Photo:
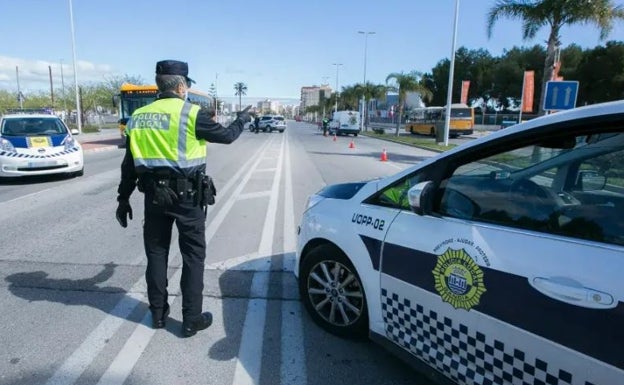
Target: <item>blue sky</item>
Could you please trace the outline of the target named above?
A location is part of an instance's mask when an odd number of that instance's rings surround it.
[[[73,0],[73,7],[79,82],[98,81],[111,74],[140,75],[146,82],[152,82],[156,60],[177,59],[189,62],[190,76],[197,80],[196,88],[206,90],[216,79],[219,96],[233,96],[233,83],[241,81],[248,85],[248,97],[299,98],[301,86],[328,82],[332,88],[336,86],[336,67],[331,63],[342,63],[339,72],[339,86],[362,82],[364,75],[364,37],[356,31],[374,31],[367,43],[367,80],[382,83],[390,72],[417,70],[428,73],[441,59],[450,57],[455,0],[387,0],[383,1],[323,0],[208,1],[204,0]],[[27,91],[49,88],[47,66],[52,65],[54,84],[61,84],[60,63],[62,59],[65,85],[73,83],[71,34],[68,0],[3,0],[0,5],[0,89],[17,90],[15,66],[19,65],[21,89]],[[497,55],[514,46],[545,44],[547,30],[543,29],[534,41],[522,41],[520,22],[501,19],[496,25],[492,39],[487,38],[485,25],[487,12],[495,0],[461,0],[456,47],[464,46],[470,49],[484,48]],[[576,26],[562,30],[562,39],[564,47],[573,42],[585,48],[603,44],[594,26]],[[618,23],[607,40],[624,40],[624,26]]]

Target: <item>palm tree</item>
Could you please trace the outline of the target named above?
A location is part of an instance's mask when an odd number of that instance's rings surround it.
[[[242,96],[246,95],[247,91],[247,85],[242,82],[238,82],[234,84],[235,94],[237,96],[239,96],[239,106],[238,110],[240,111],[242,107]]]
[[[433,96],[432,92],[422,84],[421,80],[422,74],[417,71],[412,71],[406,74],[402,72],[389,74],[386,79],[386,83],[393,79],[394,85],[389,86],[388,89],[399,93],[399,115],[396,127],[396,136],[399,136],[399,131],[402,119],[406,97],[408,92],[418,92],[423,100],[431,100]]]
[[[349,110],[354,110],[358,103],[360,95],[358,91],[357,85],[346,86],[342,87],[342,91],[340,93],[340,99],[339,103],[342,105],[340,109]]]
[[[605,39],[611,31],[615,20],[624,18],[624,8],[614,5],[613,0],[503,0],[497,0],[495,5],[488,11],[487,34],[491,38],[494,25],[501,17],[523,20],[523,40],[533,39],[541,27],[550,26],[550,30],[547,45],[547,53],[544,66],[544,72],[540,96],[539,115],[544,114],[543,107],[546,83],[552,79],[555,60],[555,52],[560,44],[560,33],[563,26],[575,24],[594,24],[600,31],[600,40]]]
[[[356,89],[358,94],[364,97],[365,101],[364,109],[363,113],[364,117],[364,127],[365,131],[367,130],[368,120],[368,115],[367,110],[368,106],[368,102],[372,99],[382,100],[385,99],[388,88],[387,86],[380,84],[375,84],[368,82],[364,84],[357,84]]]

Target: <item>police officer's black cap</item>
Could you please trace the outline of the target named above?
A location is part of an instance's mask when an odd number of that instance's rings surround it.
[[[177,75],[184,76],[189,84],[191,83],[195,83],[195,81],[188,77],[188,64],[185,62],[174,60],[165,60],[157,62],[156,67],[156,75]]]

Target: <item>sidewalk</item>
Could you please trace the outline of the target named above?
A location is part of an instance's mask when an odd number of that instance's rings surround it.
[[[118,149],[120,149],[123,142],[121,137],[120,137],[118,129],[114,128],[115,129],[103,129],[99,132],[93,133],[83,133],[76,136],[77,141],[81,144],[84,152],[93,152],[108,151]]]

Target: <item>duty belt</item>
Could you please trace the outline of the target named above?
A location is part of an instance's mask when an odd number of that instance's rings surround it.
[[[192,197],[196,194],[197,190],[196,182],[191,179],[180,177],[172,177],[168,178],[156,178],[156,184],[163,186],[167,186],[171,188],[180,198],[185,198]]]

